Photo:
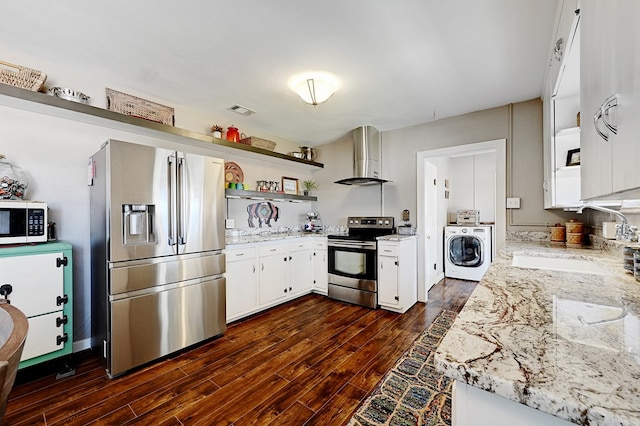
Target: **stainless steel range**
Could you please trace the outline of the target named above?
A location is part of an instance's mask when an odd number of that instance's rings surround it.
[[[348,234],[342,234],[328,235],[328,267],[329,277],[328,294],[331,298],[372,308],[377,308],[377,237],[394,233],[394,217],[348,217]]]

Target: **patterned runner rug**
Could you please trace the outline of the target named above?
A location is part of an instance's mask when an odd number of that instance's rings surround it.
[[[347,426],[378,426],[382,425],[397,426],[436,426],[451,425],[451,395],[452,381],[436,371],[433,358],[438,345],[457,317],[456,312],[444,310],[434,321],[414,342],[412,348],[405,352],[395,365],[383,378],[376,388],[357,410]]]

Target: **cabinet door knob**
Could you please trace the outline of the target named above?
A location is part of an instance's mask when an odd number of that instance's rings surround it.
[[[68,323],[68,319],[67,315],[64,315],[61,317],[56,318],[56,326],[59,327],[64,324],[66,324]]]
[[[8,299],[9,294],[11,294],[13,289],[11,284],[2,284],[4,285],[0,286],[0,296],[4,296],[6,302],[10,304],[10,302]]]
[[[64,332],[62,336],[56,336],[57,345],[59,346],[60,345],[68,341],[68,334]]]

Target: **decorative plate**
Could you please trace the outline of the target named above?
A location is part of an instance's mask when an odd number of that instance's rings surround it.
[[[234,162],[225,162],[225,182],[228,183],[232,182],[237,183],[242,183],[244,180],[244,175],[242,169]]]

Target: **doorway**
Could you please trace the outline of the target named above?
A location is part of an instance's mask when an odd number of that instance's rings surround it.
[[[448,222],[448,216],[446,198],[450,189],[444,171],[447,160],[456,157],[489,153],[495,153],[495,240],[494,247],[500,248],[506,239],[506,138],[419,152],[417,152],[417,223],[419,267],[418,274],[418,300],[427,301],[428,290],[436,283],[444,277],[443,244],[443,230]]]

